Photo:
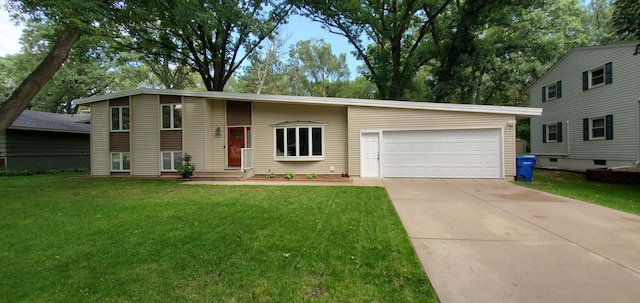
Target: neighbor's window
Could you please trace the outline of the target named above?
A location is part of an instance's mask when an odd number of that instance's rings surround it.
[[[182,152],[180,151],[166,151],[161,153],[162,161],[162,170],[165,171],[175,171],[179,168],[182,163]]]
[[[557,84],[552,84],[547,86],[547,100],[553,99],[557,97]]]
[[[591,119],[590,136],[591,134],[590,139],[604,139],[605,137],[605,126],[606,126],[604,117],[600,117],[602,118],[593,118]]]
[[[547,142],[557,142],[557,124],[549,124],[551,125],[547,125]]]
[[[111,171],[118,172],[123,172],[130,171],[130,153],[128,152],[113,152],[115,153],[111,153]]]
[[[111,107],[111,131],[127,131],[130,129],[129,108],[127,105],[122,107]]]
[[[604,84],[605,80],[605,73],[604,66],[602,66],[597,68],[590,71],[590,86],[593,87],[602,84]]]
[[[275,144],[275,160],[324,160],[324,126],[291,126],[289,127],[278,127],[274,128]]]
[[[182,114],[181,116],[182,104],[163,104],[162,107],[162,129],[181,129],[182,123]]]

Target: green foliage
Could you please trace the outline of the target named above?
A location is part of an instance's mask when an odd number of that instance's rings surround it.
[[[297,177],[295,173],[291,172],[286,172],[284,176],[284,179],[291,180],[295,180]]]
[[[264,176],[268,179],[271,179],[275,177],[276,176],[275,173],[271,172],[268,173]]]
[[[88,173],[90,169],[84,168],[73,168],[69,169],[47,170],[21,170],[17,171],[5,170],[0,170],[0,177],[6,177],[27,176],[47,174],[58,174],[81,173]]]
[[[349,79],[350,73],[346,63],[346,55],[342,54],[335,56],[332,51],[331,46],[323,40],[312,39],[310,40],[300,41],[290,49],[290,68],[298,72],[298,77],[297,81],[301,86],[305,95],[328,97],[337,94],[332,90],[330,84]]]
[[[623,36],[635,36],[635,39],[640,40],[640,3],[636,0],[615,0],[614,7],[615,7],[612,18],[613,23],[617,30],[617,33]]]
[[[187,153],[184,153],[183,157],[183,161],[181,165],[178,169],[177,172],[181,174],[189,173],[193,173],[195,169],[195,165],[191,164],[192,156]]]
[[[0,277],[10,277],[0,284],[0,292],[6,302],[121,302],[132,301],[177,302],[209,301],[214,302],[396,302],[437,302],[436,296],[384,189],[369,187],[337,186],[188,186],[172,181],[129,178],[81,178],[58,175],[3,178],[0,218],[3,235],[0,239]]]
[[[306,178],[309,180],[313,180],[317,178],[317,174],[315,173],[309,173],[311,174],[307,174]]]

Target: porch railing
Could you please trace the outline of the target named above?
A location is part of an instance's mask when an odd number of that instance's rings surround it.
[[[241,151],[241,169],[243,172],[249,169],[253,169],[253,149],[251,148],[242,148]]]

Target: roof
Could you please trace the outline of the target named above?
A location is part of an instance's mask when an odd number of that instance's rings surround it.
[[[553,70],[557,68],[562,62],[572,54],[576,52],[583,51],[598,51],[602,49],[620,48],[631,47],[636,48],[637,45],[640,45],[640,40],[635,42],[631,42],[603,45],[589,46],[575,47],[571,49],[566,53],[555,63],[538,79],[530,85],[527,91],[531,91],[531,89],[549,73]]]
[[[73,100],[74,104],[84,104],[108,100],[111,99],[136,95],[147,94],[166,95],[220,99],[232,101],[248,101],[272,103],[288,103],[314,105],[347,106],[380,107],[389,108],[446,111],[452,111],[501,114],[513,114],[521,118],[542,115],[542,109],[538,108],[482,105],[456,104],[424,102],[383,100],[321,97],[275,95],[238,93],[207,91],[168,90],[152,89],[137,89],[122,92],[84,98]]]
[[[90,114],[78,114],[72,115],[44,112],[29,110],[24,110],[21,114],[12,124],[8,129],[19,129],[45,131],[63,132],[80,133],[90,133],[90,125],[81,122],[87,120]]]

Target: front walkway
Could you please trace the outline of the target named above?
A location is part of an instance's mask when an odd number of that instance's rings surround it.
[[[435,290],[443,303],[468,302],[638,302],[640,295],[640,217],[626,213],[521,187],[506,181],[493,180],[383,179],[384,185],[387,190]]]

